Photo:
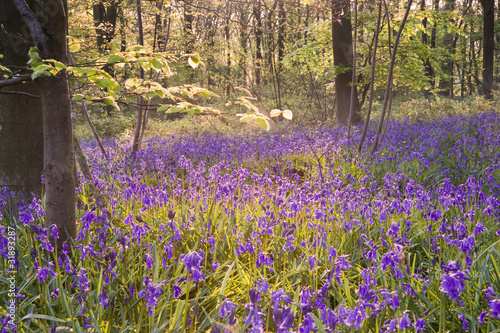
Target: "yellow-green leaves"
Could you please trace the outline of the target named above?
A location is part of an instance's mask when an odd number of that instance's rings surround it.
[[[134,46],[123,52],[116,51],[102,57],[97,60],[97,63],[114,64],[120,67],[122,67],[126,65],[131,66],[135,64],[141,66],[144,71],[153,70],[157,72],[163,72],[163,74],[169,77],[173,74],[170,69],[168,62],[171,60],[178,60],[170,54],[164,53],[158,53],[148,52],[143,46]]]
[[[41,75],[49,76],[56,75],[60,71],[67,67],[63,63],[53,59],[47,59],[41,60],[38,49],[36,47],[32,47],[29,51],[29,55],[30,59],[28,63],[33,71],[31,77],[33,81]]]
[[[272,117],[276,117],[282,115],[285,119],[292,120],[293,116],[293,114],[291,110],[287,109],[282,111],[278,109],[274,109],[270,112],[270,116]]]
[[[209,107],[205,107],[197,105],[187,102],[183,101],[171,106],[164,105],[157,109],[160,111],[167,109],[169,110],[165,113],[186,113],[190,115],[206,113],[220,115],[220,111]]]

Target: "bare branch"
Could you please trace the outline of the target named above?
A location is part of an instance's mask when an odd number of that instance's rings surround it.
[[[44,54],[47,48],[48,38],[43,29],[40,23],[33,12],[25,1],[26,0],[11,0],[27,25],[30,31],[32,37],[36,46],[43,52]]]
[[[4,87],[9,86],[15,85],[23,82],[31,80],[31,75],[29,74],[24,74],[22,75],[16,76],[9,79],[1,80],[0,81],[0,89]]]
[[[4,94],[19,95],[25,96],[36,99],[36,98],[40,98],[40,96],[31,94],[26,92],[18,91],[0,91],[0,94]]]

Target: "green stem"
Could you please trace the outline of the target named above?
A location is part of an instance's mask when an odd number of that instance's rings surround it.
[[[447,299],[445,294],[443,293],[441,295],[440,316],[439,333],[445,333],[446,331],[446,307]]]

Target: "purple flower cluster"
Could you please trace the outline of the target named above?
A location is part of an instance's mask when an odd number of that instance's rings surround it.
[[[178,316],[180,325],[198,325],[190,330],[221,332],[225,329],[254,332],[316,332],[322,325],[326,332],[340,332],[355,329],[363,330],[376,321],[383,332],[410,331],[425,332],[437,321],[436,313],[421,306],[434,301],[439,292],[454,302],[448,304],[456,317],[448,322],[450,331],[466,330],[475,325],[500,325],[500,286],[495,276],[498,251],[492,251],[500,236],[500,116],[493,112],[467,118],[454,118],[426,123],[392,122],[381,148],[371,159],[365,151],[353,154],[353,141],[347,141],[344,128],[293,131],[241,138],[217,136],[152,139],[132,159],[129,146],[110,141],[110,158],[105,160],[93,145],[86,146],[97,190],[111,201],[104,207],[94,206],[85,200],[78,203],[78,233],[74,243],[65,245],[54,258],[43,255],[55,251],[50,240],[59,237],[56,226],[43,227],[44,212],[40,200],[30,200],[8,213],[1,213],[0,252],[7,259],[8,233],[2,222],[12,215],[22,236],[20,254],[29,265],[24,268],[42,288],[54,300],[67,295],[84,325],[100,325],[90,316],[89,307],[97,306],[105,318],[114,314],[120,306],[130,308],[128,321],[133,322],[142,311],[153,317],[143,322],[174,322],[169,316],[181,305],[186,313]],[[7,191],[0,195],[0,213],[7,208]],[[86,196],[87,181],[83,181],[78,190],[79,196]],[[25,291],[29,299],[37,296],[31,291]],[[366,141],[373,139],[373,128]],[[481,273],[485,279],[475,279]]]

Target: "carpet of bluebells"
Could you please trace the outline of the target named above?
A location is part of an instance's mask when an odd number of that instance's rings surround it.
[[[85,147],[100,202],[86,180],[78,186],[78,236],[56,254],[48,238],[59,235],[55,227],[44,228],[43,201],[28,198],[19,206],[11,205],[7,188],[0,195],[1,218],[0,243],[3,269],[7,266],[7,226],[17,228],[17,331],[22,332],[50,332],[63,325],[77,332],[455,332],[500,332],[500,113],[490,112],[468,117],[455,117],[415,123],[407,121],[391,122],[381,147],[372,157],[369,152],[374,133],[370,131],[361,155],[357,151],[360,129],[347,141],[345,129],[290,130],[282,133],[261,133],[251,137],[205,136],[195,138],[173,137],[150,140],[136,156],[132,156],[129,142],[107,141],[108,159],[90,142]],[[7,315],[6,268],[0,278],[2,330],[10,331]]]

